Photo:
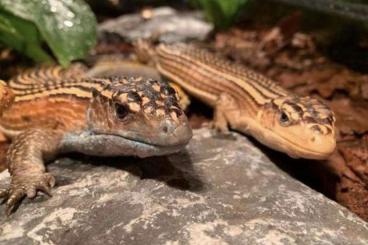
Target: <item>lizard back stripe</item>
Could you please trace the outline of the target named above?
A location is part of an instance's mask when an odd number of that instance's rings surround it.
[[[198,60],[206,61],[206,63],[210,63],[215,69],[223,72],[231,74],[236,75],[240,78],[244,79],[260,89],[261,90],[271,91],[273,94],[277,94],[279,96],[285,96],[290,93],[284,89],[272,80],[250,69],[239,64],[233,63],[225,59],[215,55],[205,50],[199,49],[191,45],[178,44],[174,46],[182,53],[188,55],[186,56],[194,57]]]
[[[26,101],[44,97],[53,97],[57,96],[62,95],[74,96],[78,98],[89,99],[92,95],[92,90],[94,89],[98,91],[107,98],[111,98],[111,93],[106,89],[106,85],[110,82],[106,79],[92,79],[87,78],[83,79],[74,79],[64,80],[66,79],[58,80],[49,80],[42,82],[44,83],[31,84],[31,86],[19,86],[18,80],[12,80],[8,87],[12,88],[16,96],[14,101]]]
[[[288,92],[276,84],[271,80],[250,70],[241,67],[241,66],[232,64],[224,59],[220,59],[208,52],[194,48],[191,46],[176,45],[170,46],[159,45],[158,50],[158,54],[166,54],[165,59],[169,56],[175,57],[175,62],[179,62],[179,60],[183,62],[189,62],[196,66],[206,70],[216,76],[220,76],[231,82],[236,84],[241,87],[241,89],[248,92],[248,96],[252,96],[256,100],[258,104],[262,104],[266,102],[270,99],[288,95]],[[225,86],[225,82],[219,82],[224,86]],[[211,86],[213,86],[212,82]]]
[[[193,86],[198,86],[203,83],[205,86],[204,90],[208,90],[208,88],[216,88],[216,95],[218,96],[225,91],[230,91],[231,94],[235,96],[238,101],[244,101],[251,107],[247,109],[256,111],[258,107],[268,101],[270,99],[261,93],[254,87],[250,85],[250,84],[231,75],[226,74],[217,70],[201,61],[197,61],[187,55],[177,54],[166,49],[160,48],[157,53],[162,57],[160,61],[164,63],[168,66],[176,66],[179,71],[182,71],[178,74],[185,73],[187,83],[192,83]],[[199,73],[199,76],[194,76],[195,72]]]
[[[179,62],[174,61],[167,62],[165,57],[160,66],[159,70],[164,74],[176,81],[182,86],[190,91],[191,91],[201,98],[206,98],[206,102],[210,105],[215,105],[217,101],[219,96],[224,90],[221,81],[212,82],[215,76],[210,76],[211,74],[202,69],[192,69],[189,67],[184,68],[187,63],[182,64]],[[234,91],[233,96],[236,97],[237,101],[244,101],[250,106],[246,109],[249,111],[255,111],[258,106],[257,102],[250,96],[246,94],[241,94],[242,89],[238,88],[238,89],[226,86],[228,91]],[[216,78],[222,79],[220,76]],[[232,83],[227,83],[225,84],[229,85]]]

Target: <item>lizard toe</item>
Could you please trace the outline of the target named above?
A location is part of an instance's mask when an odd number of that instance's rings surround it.
[[[211,128],[211,133],[215,138],[231,140],[235,140],[236,138],[231,132],[227,126],[220,125],[215,122],[210,122],[209,125],[210,130]]]
[[[31,186],[32,187],[28,188],[26,193],[27,197],[31,199],[35,197],[37,193],[37,191],[35,187]]]
[[[49,184],[43,184],[45,185],[40,185],[38,189],[50,197],[52,196],[51,189],[48,185]]]
[[[35,184],[28,187],[29,190],[35,190],[35,195],[32,197],[36,196],[38,190],[39,191],[40,191],[51,197],[52,196],[51,192],[51,188],[55,186],[55,177],[48,173],[43,173],[42,175],[38,176],[38,180]]]
[[[6,200],[6,214],[10,215],[18,204],[20,204],[21,200],[25,197],[32,199],[37,196],[38,191],[42,192],[51,197],[51,189],[55,184],[55,178],[51,174],[47,173],[41,173],[34,175],[29,176],[17,176],[13,178],[10,188],[7,190],[0,190],[0,196]]]
[[[217,134],[221,134],[225,135],[230,134],[229,128],[228,128],[227,124],[223,124],[216,121],[212,121],[207,123],[208,127],[212,130]]]
[[[56,181],[54,176],[48,173],[45,173],[45,178],[49,187],[52,188],[55,186]]]
[[[25,195],[25,190],[22,188],[18,188],[20,189],[10,190],[9,195],[9,197],[6,202],[6,213],[8,217],[13,211],[18,203],[22,200]]]
[[[0,189],[0,198],[4,199],[8,199],[7,198],[9,194],[9,190],[7,189]]]

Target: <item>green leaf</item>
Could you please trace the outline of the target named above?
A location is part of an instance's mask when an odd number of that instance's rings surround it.
[[[6,45],[17,50],[22,53],[23,53],[38,62],[47,62],[52,60],[50,56],[41,48],[42,41],[36,28],[31,22],[26,21],[4,12],[0,11],[0,41]]]
[[[216,27],[221,29],[229,27],[235,20],[239,12],[249,0],[195,0],[195,3],[204,9],[206,15],[209,20],[214,23]]]
[[[42,39],[44,39],[58,60],[61,65],[66,66],[73,60],[83,58],[87,53],[91,47],[95,45],[96,39],[96,20],[94,15],[86,3],[81,0],[19,0],[15,1],[11,0],[0,0],[0,8],[14,15],[30,22],[34,24],[40,32]]]

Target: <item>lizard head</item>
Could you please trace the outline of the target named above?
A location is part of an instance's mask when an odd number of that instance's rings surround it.
[[[335,119],[332,111],[322,102],[314,98],[306,97],[299,97],[287,96],[272,100],[264,105],[258,115],[258,122],[265,128],[269,129],[267,134],[262,134],[260,141],[272,146],[275,149],[285,152],[292,157],[301,157],[311,159],[326,159],[334,151],[336,144],[334,123]]]
[[[174,89],[165,82],[160,82],[155,80],[139,78],[128,78],[116,77],[107,79],[99,79],[104,85],[99,89],[94,90],[92,96],[87,117],[89,129],[93,134],[99,135],[103,135],[111,141],[112,137],[116,142],[111,142],[115,147],[121,145],[120,149],[115,149],[105,150],[105,152],[113,151],[104,155],[110,155],[129,154],[141,156],[162,155],[177,151],[182,148],[188,143],[192,136],[192,132],[185,114],[178,104],[178,96]]]

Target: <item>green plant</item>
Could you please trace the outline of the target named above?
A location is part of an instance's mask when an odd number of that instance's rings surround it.
[[[246,0],[193,0],[192,2],[197,6],[203,9],[205,13],[207,18],[214,24],[217,29],[223,29],[229,27],[235,20],[240,10],[250,1]]]
[[[0,42],[22,53],[38,62],[51,61],[51,57],[45,48],[45,42],[61,65],[66,66],[73,60],[83,58],[91,47],[95,45],[96,39],[96,20],[94,15],[87,4],[81,0],[19,0],[15,1],[9,0],[0,0]]]

